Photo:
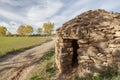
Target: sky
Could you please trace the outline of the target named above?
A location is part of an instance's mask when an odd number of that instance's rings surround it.
[[[94,9],[104,9],[108,11],[119,12],[120,12],[120,0],[0,0],[0,25],[6,26],[8,30],[9,31],[14,34],[15,34],[17,29],[19,25],[26,25],[28,24],[33,26],[35,32],[38,27],[42,27],[43,23],[46,22],[50,21],[54,23],[55,25],[55,30],[60,27],[62,26],[62,24],[69,20],[86,11]]]

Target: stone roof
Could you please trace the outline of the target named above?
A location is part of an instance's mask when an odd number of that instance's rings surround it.
[[[115,34],[116,37],[117,35],[118,37],[119,33],[115,33],[120,30],[120,14],[118,13],[108,12],[104,10],[100,9],[96,9],[98,10],[90,10],[81,14],[77,16],[73,19],[63,24],[62,27],[57,30],[57,36],[65,39],[79,39],[83,38],[81,39],[85,38],[87,39],[91,37],[91,38],[95,38],[95,37],[99,36],[100,39],[100,36],[106,36],[104,35],[108,34],[107,36],[111,34]]]

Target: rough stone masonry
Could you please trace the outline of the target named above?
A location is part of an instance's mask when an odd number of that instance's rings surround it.
[[[55,55],[56,60],[56,64],[59,71],[59,74],[57,79],[55,80],[71,80],[72,74],[77,74],[81,77],[87,76],[90,75],[94,75],[97,73],[99,73],[106,70],[109,65],[114,64],[119,68],[120,68],[120,13],[118,13],[108,12],[104,10],[99,9],[97,10],[90,10],[79,15],[73,19],[65,23],[62,27],[57,30],[56,51],[56,57]]]

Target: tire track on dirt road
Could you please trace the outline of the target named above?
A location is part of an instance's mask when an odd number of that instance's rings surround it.
[[[19,55],[14,56],[14,55],[11,57],[10,57],[7,59],[0,62],[0,80],[25,80],[27,76],[30,72],[35,66],[41,57],[47,52],[54,47],[54,41],[50,41],[50,42],[45,43],[41,45],[28,50],[26,50],[23,52],[19,53]]]

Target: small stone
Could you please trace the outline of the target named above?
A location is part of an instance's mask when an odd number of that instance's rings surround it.
[[[95,76],[99,76],[101,74],[96,72],[92,75]]]
[[[104,49],[108,47],[108,43],[106,42],[100,42],[99,45],[100,48]]]
[[[116,30],[120,30],[120,26],[119,25],[115,25],[114,29]]]
[[[115,34],[115,36],[120,36],[120,31],[116,31]]]
[[[89,47],[87,51],[87,54],[90,56],[96,56],[97,52],[98,53],[97,49],[93,47]]]
[[[120,50],[119,49],[115,49],[114,51],[113,49],[112,55],[115,57],[120,57]]]
[[[95,64],[95,66],[97,69],[101,69],[102,68],[101,65],[97,64]]]
[[[104,67],[105,66],[108,66],[108,63],[107,62],[103,62]]]
[[[111,54],[113,50],[110,48],[105,48],[104,51],[104,53],[109,54]]]
[[[106,54],[107,58],[111,58],[112,56],[112,54],[107,54],[107,56]]]
[[[109,44],[109,48],[116,48],[116,45],[114,44]]]
[[[77,43],[87,43],[88,41],[81,39],[77,41],[79,42]]]
[[[88,60],[91,59],[87,56],[80,56],[79,55],[80,59],[84,60]]]

